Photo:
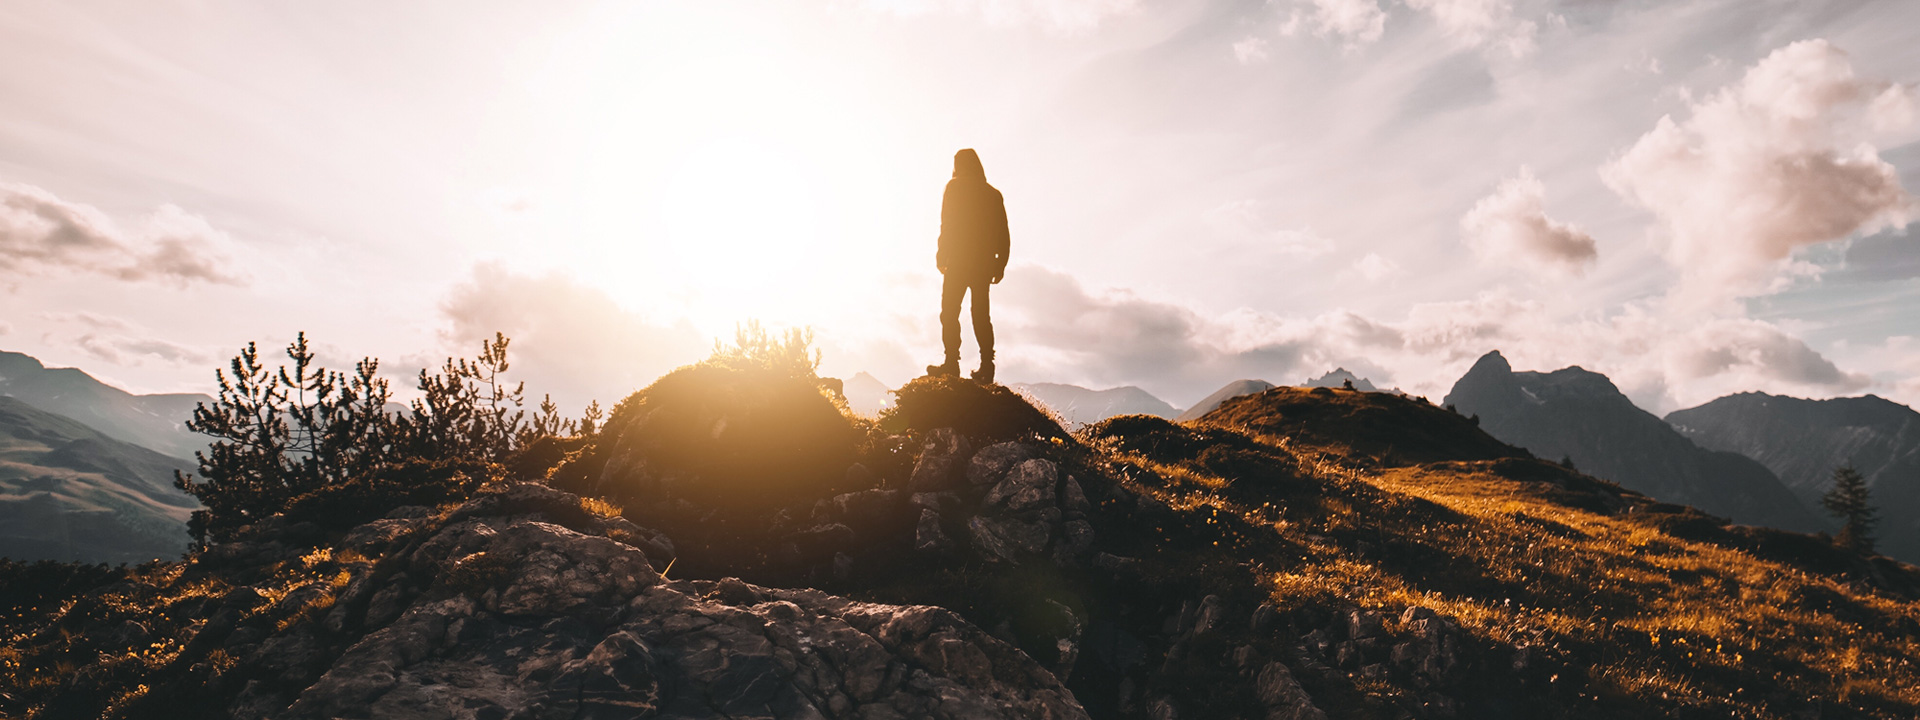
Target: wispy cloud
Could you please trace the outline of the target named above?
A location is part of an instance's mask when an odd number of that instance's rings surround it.
[[[68,202],[39,187],[15,183],[0,183],[0,273],[19,275],[48,269],[99,274],[129,281],[158,281],[184,286],[200,283],[239,285],[245,281],[217,248],[232,242],[202,218],[173,205],[165,205],[146,219],[142,230],[127,233],[97,208],[83,204]]]
[[[1282,29],[1283,34],[1294,34],[1303,21],[1310,24],[1316,36],[1336,38],[1350,51],[1379,41],[1384,32],[1387,14],[1375,0],[1303,0]]]
[[[1514,57],[1525,57],[1535,50],[1538,25],[1532,21],[1517,17],[1511,0],[1407,0],[1408,6],[1429,13],[1446,35],[1466,45],[1474,47],[1491,47],[1505,50]]]
[[[1255,37],[1248,37],[1234,43],[1232,49],[1236,60],[1242,64],[1251,64],[1267,60],[1269,56],[1267,50],[1268,44],[1266,40]]]
[[[1503,181],[1493,193],[1479,201],[1460,221],[1466,243],[1483,259],[1497,264],[1516,265],[1559,275],[1579,275],[1597,259],[1596,242],[1590,235],[1571,225],[1553,220],[1546,215],[1544,207],[1545,188],[1528,167],[1523,166],[1517,176]]]

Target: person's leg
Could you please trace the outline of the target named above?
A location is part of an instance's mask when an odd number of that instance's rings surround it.
[[[967,285],[959,278],[949,275],[943,279],[940,316],[945,357],[943,364],[929,367],[929,374],[958,374],[958,360],[961,341],[960,308]]]
[[[989,280],[982,279],[973,283],[970,288],[973,294],[971,307],[972,321],[980,352],[981,363],[980,368],[974,375],[975,380],[985,383],[993,382],[995,367],[994,335],[990,317],[990,289],[992,285]]]

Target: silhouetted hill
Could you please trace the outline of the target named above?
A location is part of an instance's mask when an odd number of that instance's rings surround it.
[[[1073,385],[1054,383],[1013,383],[1008,386],[1030,397],[1058,415],[1069,428],[1073,429],[1118,415],[1141,414],[1170,418],[1179,414],[1179,410],[1138,387],[1126,386],[1102,390],[1094,390]]]
[[[0,351],[0,396],[11,396],[41,410],[74,419],[106,435],[171,456],[189,458],[207,446],[207,439],[185,429],[197,403],[211,403],[212,398],[201,394],[169,394],[135,395],[103,383],[75,368],[45,368],[36,358],[18,353]]]
[[[1387,393],[1319,387],[1277,387],[1266,391],[1229,399],[1197,422],[1275,438],[1287,438],[1290,443],[1334,453],[1346,459],[1400,465],[1443,460],[1483,460],[1528,456],[1526,452],[1491,438],[1468,419],[1420,400]]]
[[[1757,393],[1741,393],[1669,414],[1665,419],[1683,434],[1705,448],[1740,453],[1767,466],[1810,507],[1820,507],[1820,498],[1831,486],[1834,468],[1849,464],[1864,475],[1882,514],[1880,550],[1910,562],[1920,558],[1920,414],[1906,406],[1875,396],[1813,400]]]
[[[1514,372],[1503,356],[1495,351],[1486,354],[1458,381],[1443,402],[1464,415],[1478,416],[1480,427],[1493,436],[1526,448],[1544,459],[1570,458],[1578,469],[1668,502],[1688,505],[1741,522],[1809,532],[1823,525],[1767,468],[1740,454],[1707,450],[1686,439],[1665,422],[1632,404],[1605,376],[1573,366],[1549,373]]]
[[[1819,537],[1731,524],[1538,459],[1485,435],[1468,419],[1410,398],[1333,389],[1283,388],[1229,400],[1194,424],[1138,414],[1111,418],[1070,437],[1013,392],[956,378],[920,378],[900,388],[898,406],[873,422],[837,415],[813,379],[701,364],[624,400],[598,433],[564,439],[547,464],[532,455],[504,462],[471,496],[436,505],[360,509],[376,519],[348,529],[277,515],[182,562],[123,569],[0,564],[0,633],[11,639],[0,672],[0,715],[45,718],[623,717],[910,718],[1373,718],[1910,717],[1920,708],[1920,669],[1911,662],[1920,628],[1920,569],[1844,550]]]
[[[0,397],[0,557],[22,560],[51,560],[119,563],[178,557],[187,547],[186,519],[198,503],[172,486],[174,469],[193,470],[193,463],[110,438],[74,420],[42,411],[13,398]]]
[[[1265,391],[1276,386],[1263,380],[1251,379],[1243,379],[1229,383],[1179,414],[1174,420],[1182,422],[1197,419],[1211,411],[1227,399]]]

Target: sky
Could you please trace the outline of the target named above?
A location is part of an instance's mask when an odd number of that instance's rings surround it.
[[[608,404],[710,351],[742,321],[813,329],[827,376],[868,372],[895,386],[940,359],[934,239],[953,152],[973,147],[1008,203],[1013,264],[992,294],[1001,380],[1140,387],[1181,407],[1240,377],[1295,384],[1338,367],[1437,401],[1478,356],[1498,348],[1520,371],[1579,366],[1606,374],[1641,407],[1659,414],[1743,390],[1821,398],[1869,393],[1920,404],[1920,94],[1920,2],[1850,0],[829,0],[821,2],[258,2],[30,0],[0,6],[0,347],[142,392],[212,392],[215,371],[249,341],[277,349],[304,331],[332,368],[377,356],[396,384],[501,332],[512,338],[513,374],[572,413],[592,398]]]

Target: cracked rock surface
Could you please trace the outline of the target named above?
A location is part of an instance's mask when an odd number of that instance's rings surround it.
[[[333,624],[347,628],[363,622],[365,632],[334,659],[294,657],[287,642],[261,644],[256,661],[275,651],[288,667],[317,666],[317,678],[289,698],[243,689],[232,708],[234,717],[554,719],[619,718],[1085,718],[1085,711],[1055,676],[1030,658],[943,608],[855,602],[811,589],[765,589],[736,580],[667,582],[639,547],[580,532],[528,515],[487,515],[462,509],[452,521],[392,558],[393,571],[371,573],[344,596]],[[373,535],[399,537],[402,529],[389,519]],[[521,486],[520,494],[566,494],[538,486]]]

